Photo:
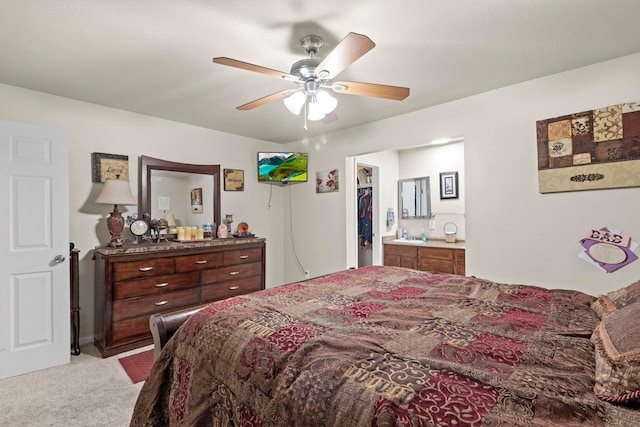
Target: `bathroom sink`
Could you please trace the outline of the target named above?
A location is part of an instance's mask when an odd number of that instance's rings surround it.
[[[414,240],[405,239],[394,239],[393,242],[409,244],[413,244],[422,245],[425,243],[421,240],[419,240],[413,239]]]

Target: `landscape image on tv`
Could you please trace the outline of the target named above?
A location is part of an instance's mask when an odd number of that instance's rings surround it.
[[[276,152],[264,153],[258,153],[258,173],[259,181],[307,182],[307,153],[293,152]]]

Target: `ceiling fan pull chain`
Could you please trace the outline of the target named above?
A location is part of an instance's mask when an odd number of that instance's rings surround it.
[[[305,99],[304,108],[305,108],[304,121],[304,127],[303,125],[304,130],[306,130],[308,129],[307,124],[307,99]]]

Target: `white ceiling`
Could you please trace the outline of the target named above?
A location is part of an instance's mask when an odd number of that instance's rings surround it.
[[[511,84],[639,52],[638,20],[640,9],[639,0],[327,0],[319,1],[297,0],[1,0],[0,5],[0,82],[12,85],[263,140],[286,143],[417,110]],[[303,117],[290,114],[279,100],[249,111],[238,111],[234,107],[275,92],[296,87],[292,82],[212,63],[212,57],[224,56],[286,72],[294,62],[307,56],[298,41],[306,34],[319,34],[328,45],[318,55],[323,58],[350,31],[370,36],[377,46],[339,75],[339,79],[410,87],[412,93],[403,102],[342,94],[338,97],[337,120],[331,123],[310,122],[308,131],[303,129]]]

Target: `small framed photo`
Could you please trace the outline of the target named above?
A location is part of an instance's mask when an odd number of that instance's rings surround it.
[[[98,183],[107,181],[105,179],[119,179],[128,180],[129,178],[128,156],[124,155],[120,155],[94,152],[92,155],[92,182]]]
[[[458,184],[458,172],[441,172],[440,175],[440,199],[456,199],[459,197]]]
[[[224,169],[224,191],[244,191],[244,171],[237,169]]]
[[[194,213],[199,213],[199,214],[203,213],[203,209],[202,188],[195,188],[190,191],[191,207],[191,212]]]

